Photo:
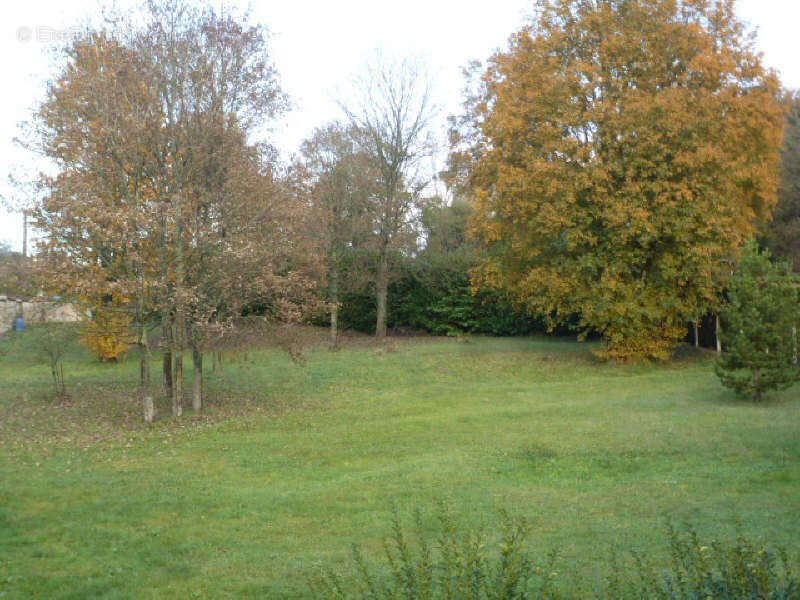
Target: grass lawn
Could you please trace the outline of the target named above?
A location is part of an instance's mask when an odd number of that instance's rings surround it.
[[[593,361],[589,345],[552,339],[404,340],[394,352],[379,353],[367,344],[357,342],[335,354],[323,349],[309,351],[305,365],[296,365],[278,350],[264,349],[228,359],[213,374],[207,360],[209,409],[173,422],[164,403],[159,406],[161,420],[149,430],[142,428],[133,392],[138,366],[132,357],[119,365],[96,364],[82,351],[73,352],[64,366],[70,401],[48,400],[48,367],[34,363],[29,335],[0,337],[0,598],[295,598],[306,593],[306,577],[318,564],[347,565],[352,541],[376,550],[388,530],[391,501],[406,513],[419,506],[432,528],[438,500],[446,501],[466,526],[497,523],[500,508],[530,519],[534,527],[530,546],[543,553],[557,547],[566,588],[577,598],[592,590],[613,545],[637,549],[658,560],[665,554],[665,519],[690,520],[704,537],[733,538],[738,524],[745,534],[798,551],[800,535],[800,406],[798,388],[774,395],[761,405],[741,401],[720,386],[706,356],[692,355],[667,365],[611,366]]]

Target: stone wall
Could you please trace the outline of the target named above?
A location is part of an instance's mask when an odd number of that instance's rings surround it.
[[[45,322],[74,322],[81,319],[81,315],[72,304],[55,302],[43,300],[24,301],[0,295],[0,334],[12,328],[14,319],[21,314],[24,318],[27,325]]]

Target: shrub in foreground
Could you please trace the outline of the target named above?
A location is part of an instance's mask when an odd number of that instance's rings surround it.
[[[448,511],[442,510],[438,518],[438,533],[433,542],[424,535],[420,513],[415,514],[415,532],[409,533],[394,509],[389,539],[384,540],[382,558],[367,557],[358,546],[353,546],[352,576],[345,576],[329,568],[321,570],[310,582],[313,597],[338,599],[459,600],[511,600],[585,597],[586,582],[565,579],[557,581],[556,551],[535,560],[527,546],[528,526],[524,520],[514,519],[504,513],[498,535],[460,529]],[[800,600],[800,578],[797,567],[783,550],[774,551],[740,534],[732,543],[703,543],[690,525],[680,530],[669,525],[665,536],[671,559],[668,565],[653,564],[636,552],[627,552],[623,561],[614,551],[609,554],[604,581],[588,583],[597,598],[609,599],[704,600]]]
[[[688,526],[680,532],[669,524],[667,533],[671,560],[667,568],[647,564],[642,556],[630,551],[631,560],[624,566],[611,555],[605,592],[597,596],[604,598],[645,598],[657,600],[692,600],[696,599],[719,600],[794,600],[800,598],[800,579],[785,550],[773,550],[751,540],[741,534],[731,543],[714,542],[707,544],[701,542],[695,530]]]
[[[551,586],[555,553],[547,557],[537,567],[526,548],[525,541],[529,530],[525,521],[504,516],[497,544],[489,544],[489,538],[484,531],[461,531],[448,511],[439,511],[439,534],[433,544],[423,534],[420,512],[415,513],[416,533],[410,534],[404,530],[397,511],[393,510],[391,536],[384,541],[383,569],[374,570],[358,546],[353,546],[353,559],[358,577],[347,579],[326,568],[311,583],[313,597],[339,599],[371,598],[376,599],[454,600],[468,598],[478,600],[543,598],[555,598]]]

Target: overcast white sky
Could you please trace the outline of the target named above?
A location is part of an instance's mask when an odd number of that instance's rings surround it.
[[[288,157],[313,127],[340,115],[334,100],[337,90],[378,46],[388,52],[421,55],[430,65],[441,110],[441,128],[444,132],[446,115],[459,110],[462,84],[460,68],[472,59],[485,59],[521,25],[531,5],[530,0],[358,0],[256,0],[250,3],[254,19],[269,26],[273,34],[273,50],[284,88],[291,95],[295,110],[277,126],[276,143]],[[99,11],[97,0],[29,0],[4,4],[0,38],[0,55],[4,57],[4,89],[0,95],[0,179],[5,180],[7,173],[25,168],[26,155],[12,143],[19,122],[25,119],[43,90],[43,82],[49,73],[48,41]],[[796,41],[800,12],[800,0],[738,0],[740,17],[759,29],[759,44],[768,65],[778,70],[786,87],[800,88],[800,45]],[[21,216],[0,211],[0,238],[19,250],[22,236]],[[224,1],[224,5],[248,6],[246,2]],[[122,0],[123,7],[132,4]]]

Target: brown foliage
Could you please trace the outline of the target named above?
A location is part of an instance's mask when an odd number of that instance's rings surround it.
[[[115,29],[95,32],[67,48],[61,71],[37,113],[35,147],[58,165],[57,173],[40,181],[47,193],[35,211],[36,225],[44,234],[37,259],[49,291],[96,306],[105,306],[110,298],[126,298],[115,310],[126,311],[135,322],[142,351],[142,394],[149,395],[148,328],[159,322],[169,330],[170,351],[175,362],[174,412],[181,414],[181,359],[186,347],[202,353],[206,330],[236,320],[250,305],[259,304],[273,321],[298,321],[315,300],[314,283],[319,261],[303,231],[310,219],[306,200],[283,175],[274,150],[257,136],[266,122],[282,113],[286,104],[268,51],[266,31],[229,11],[219,15],[212,9],[168,0],[150,3],[143,9],[141,26],[121,19]]]

